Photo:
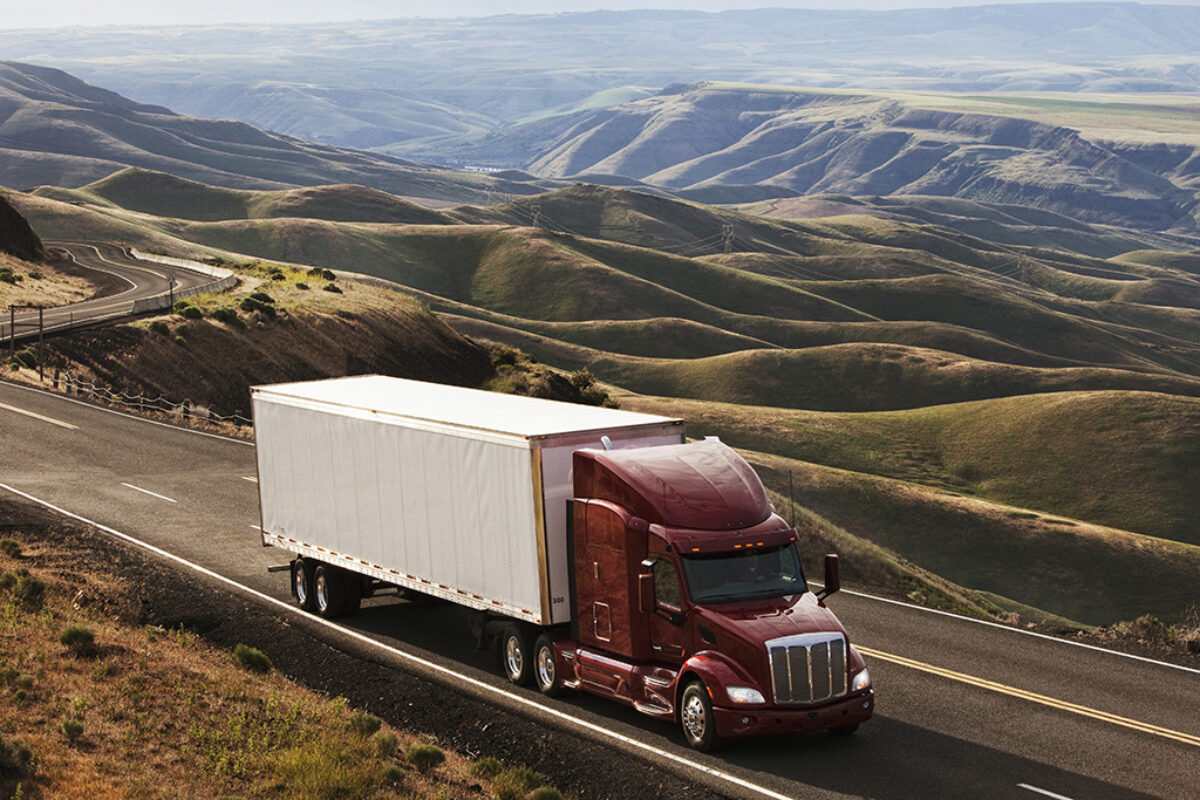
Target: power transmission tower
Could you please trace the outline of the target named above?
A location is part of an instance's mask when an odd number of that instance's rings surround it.
[[[722,232],[724,253],[731,253],[733,245],[733,224],[724,224]]]

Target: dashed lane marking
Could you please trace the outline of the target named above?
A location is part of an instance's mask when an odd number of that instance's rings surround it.
[[[79,426],[50,417],[20,408],[2,403],[0,403],[0,408],[61,427],[70,430],[77,430]]]
[[[177,504],[178,501],[169,497],[129,483],[122,482],[121,485],[128,488],[165,501],[175,504]]]
[[[1045,796],[1051,798],[1054,800],[1073,800],[1073,798],[1046,790],[1038,787],[1023,783],[1017,785],[1019,788]]]

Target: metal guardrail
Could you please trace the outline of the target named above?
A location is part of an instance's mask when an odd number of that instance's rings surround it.
[[[169,292],[131,302],[127,311],[117,311],[100,316],[91,316],[77,320],[70,316],[68,321],[45,325],[43,333],[59,332],[136,315],[152,311],[169,309],[176,300],[231,288],[237,283],[237,277],[233,271],[190,260],[152,254],[130,248],[128,253],[136,259],[180,268],[214,277],[214,281],[193,288]],[[11,329],[9,322],[3,320],[0,324],[0,342],[9,343],[37,337],[38,332],[36,328],[28,330],[28,322],[18,322],[16,333]]]

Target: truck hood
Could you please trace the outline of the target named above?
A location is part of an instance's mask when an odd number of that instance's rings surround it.
[[[773,639],[799,634],[821,632],[837,632],[845,635],[845,630],[833,612],[819,603],[811,592],[803,595],[698,607],[702,623],[721,630],[727,635],[735,637],[756,648]]]

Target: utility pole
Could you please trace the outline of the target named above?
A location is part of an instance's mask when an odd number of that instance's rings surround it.
[[[728,254],[732,252],[733,240],[733,224],[724,224],[722,232],[724,252]]]
[[[531,206],[533,218],[533,227],[537,228],[541,227],[541,208],[540,204],[535,204]]]
[[[166,274],[169,282],[169,303],[168,310],[173,310],[174,306],[173,292],[175,280],[175,274],[173,271]]]

